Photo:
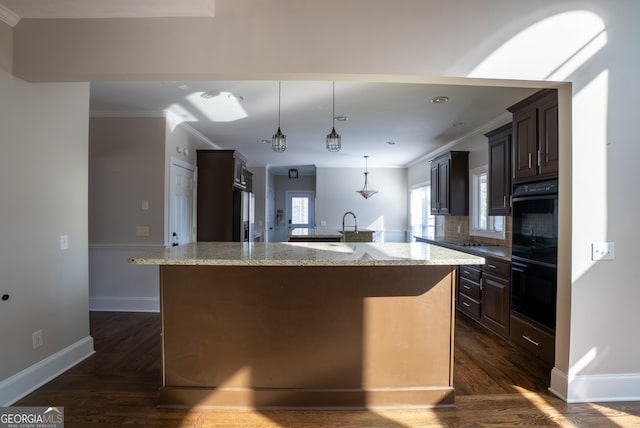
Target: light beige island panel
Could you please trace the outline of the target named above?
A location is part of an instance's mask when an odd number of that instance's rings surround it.
[[[446,406],[454,403],[452,380],[454,263],[458,256],[461,263],[482,263],[481,258],[421,244],[255,244],[242,250],[239,244],[203,243],[173,251],[173,259],[166,253],[135,260],[139,263],[165,258],[161,267],[161,292],[163,375],[160,403],[167,406],[258,407],[364,407]],[[235,254],[237,264],[232,264],[229,250]],[[195,253],[210,255],[198,259]]]

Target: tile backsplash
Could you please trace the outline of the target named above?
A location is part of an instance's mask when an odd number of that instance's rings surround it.
[[[505,216],[506,229],[505,240],[475,236],[470,235],[469,230],[469,216],[436,216],[436,238],[444,240],[477,242],[486,245],[494,245],[498,246],[511,247],[512,239],[512,216]]]

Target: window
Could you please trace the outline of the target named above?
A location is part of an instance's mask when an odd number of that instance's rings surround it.
[[[482,166],[471,171],[471,201],[470,224],[470,235],[501,239],[505,239],[505,216],[488,216],[488,166]]]
[[[430,186],[423,186],[411,190],[410,197],[410,214],[411,236],[417,236],[434,237],[435,233],[435,216],[430,215]]]
[[[291,216],[292,220],[292,224],[309,224],[309,197],[292,197],[291,200],[292,211]]]
[[[310,228],[315,227],[315,195],[313,191],[297,190],[299,191],[286,191],[286,217],[288,222],[289,228]]]

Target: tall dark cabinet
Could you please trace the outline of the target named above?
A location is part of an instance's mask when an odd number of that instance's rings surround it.
[[[513,124],[509,123],[484,135],[488,138],[489,152],[488,191],[488,214],[492,216],[502,216],[511,214],[511,164],[512,136]]]
[[[545,89],[508,108],[513,115],[513,181],[521,181],[557,175],[559,162],[558,137],[558,110],[557,91],[553,89]]]
[[[451,151],[432,160],[430,168],[431,184],[431,213],[434,215],[446,215],[461,216],[468,215],[468,195],[469,181],[468,158],[469,153],[465,151]]]
[[[242,240],[242,213],[238,213],[238,204],[243,192],[251,192],[251,174],[246,168],[246,159],[239,151],[229,150],[197,150],[198,177],[197,184],[197,241],[237,241]]]

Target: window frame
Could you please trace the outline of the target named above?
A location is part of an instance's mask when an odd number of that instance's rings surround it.
[[[491,216],[487,215],[487,228],[483,229],[479,227],[480,200],[481,196],[479,193],[479,183],[480,177],[485,173],[487,177],[487,186],[488,184],[488,165],[483,165],[472,169],[471,168],[469,177],[470,185],[470,190],[469,231],[469,235],[474,236],[504,240],[506,239],[506,220],[505,216]],[[502,218],[502,231],[497,231],[493,228],[497,217]],[[488,193],[484,197],[488,197]]]
[[[424,183],[419,183],[412,186],[409,190],[408,200],[409,204],[408,215],[408,222],[411,235],[410,241],[414,240],[413,236],[421,236],[431,238],[435,238],[435,228],[436,230],[435,220],[436,216],[431,214],[430,204],[431,190],[431,183],[426,182]],[[413,223],[413,217],[412,192],[420,190],[424,192],[424,196],[422,210],[422,216],[420,226],[420,234],[416,233],[416,229]]]

